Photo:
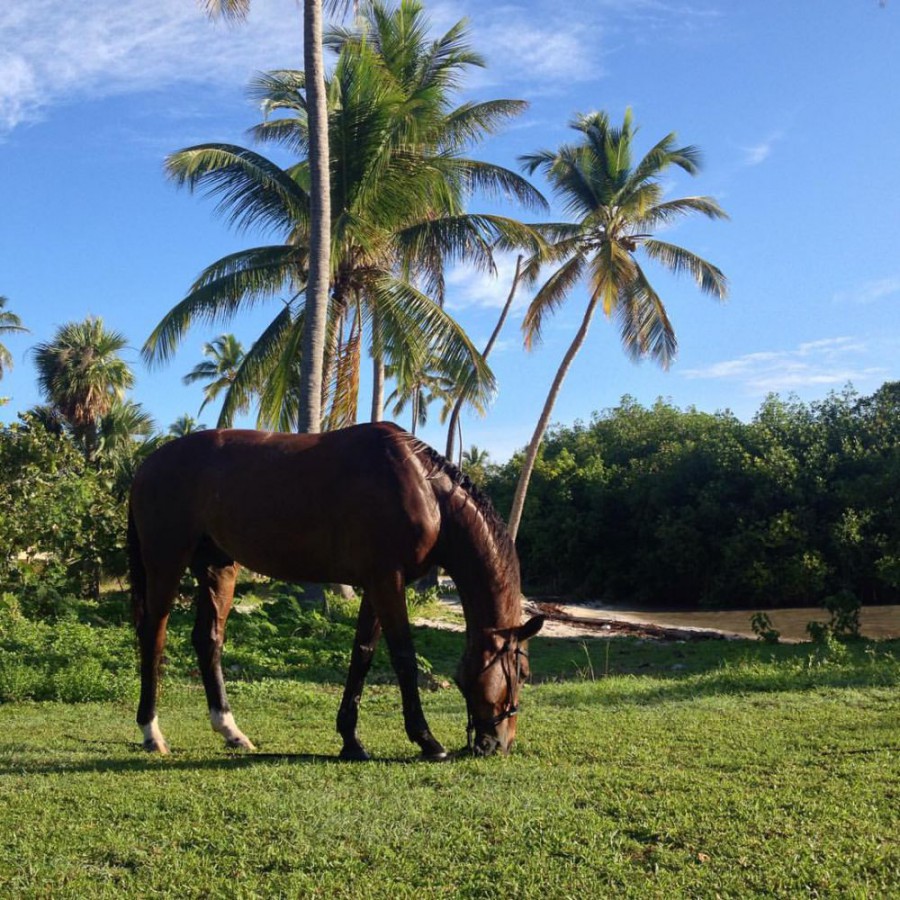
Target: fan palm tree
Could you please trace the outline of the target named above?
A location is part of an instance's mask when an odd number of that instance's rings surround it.
[[[19,333],[29,331],[22,324],[20,317],[16,314],[5,309],[9,299],[0,295],[0,334]],[[4,371],[13,368],[13,359],[8,349],[0,342],[0,378],[4,376]]]
[[[307,278],[305,287],[307,314],[305,318],[300,378],[303,386],[302,400],[298,413],[298,427],[301,432],[314,433],[320,431],[323,366],[329,299],[330,247],[329,241],[331,224],[328,133],[328,113],[326,100],[322,40],[322,0],[303,0],[304,71],[306,76],[309,125],[309,221]],[[203,0],[210,15],[243,18],[249,12],[250,0]],[[331,8],[345,4],[332,1]]]
[[[182,380],[186,385],[202,381],[208,382],[203,391],[204,399],[198,411],[198,416],[208,404],[214,401],[223,390],[227,390],[234,380],[244,358],[243,347],[233,334],[226,333],[205,344],[202,352],[207,358],[195,366]],[[222,422],[220,417],[219,427],[228,427],[232,422]],[[244,413],[249,403],[245,403],[239,411]]]
[[[128,365],[120,358],[119,353],[126,345],[126,339],[118,332],[106,330],[101,318],[90,317],[82,322],[67,323],[58,329],[52,340],[38,344],[33,350],[38,376],[38,386],[45,399],[59,412],[83,447],[86,458],[92,459],[97,449],[100,421],[134,384],[134,376]]]
[[[100,419],[98,429],[97,455],[109,458],[119,454],[127,454],[137,439],[151,437],[156,427],[151,415],[145,411],[141,404],[128,400],[115,399]]]
[[[543,200],[519,175],[459,157],[462,135],[486,131],[522,108],[520,103],[501,101],[445,112],[438,78],[430,91],[431,108],[413,99],[368,43],[345,37],[329,88],[332,110],[332,294],[329,348],[330,372],[358,372],[360,334],[366,329],[374,356],[386,345],[420,358],[424,346],[435,340],[441,344],[446,367],[458,381],[473,380],[476,400],[484,401],[491,385],[488,370],[457,324],[412,282],[423,274],[431,287],[440,280],[443,259],[467,255],[490,268],[494,241],[536,241],[533,231],[502,217],[465,215],[461,199],[476,187],[493,186],[537,203]],[[220,207],[238,227],[264,223],[285,235],[283,244],[244,251],[214,263],[200,277],[187,297],[165,316],[143,348],[148,361],[166,360],[195,318],[220,319],[287,288],[290,297],[246,357],[225,399],[223,417],[250,390],[260,391],[260,425],[288,427],[300,398],[298,367],[305,310],[303,300],[308,265],[309,173],[305,159],[285,171],[256,152],[233,145],[203,145],[176,153],[167,163],[175,181],[221,196]],[[269,118],[253,131],[259,140],[279,142],[303,156],[309,143],[304,74],[289,71],[272,73],[257,80],[253,88],[267,115],[287,113],[280,118]],[[459,59],[454,65],[468,64],[462,32],[454,31],[452,38],[421,47],[415,52]],[[347,402],[353,390],[336,391],[334,374],[324,382],[332,403],[331,425],[355,419],[355,401],[339,416],[334,401]],[[420,6],[405,4],[418,18]],[[452,122],[441,131],[434,122]]]
[[[557,371],[526,453],[511,509],[509,527],[513,539],[517,534],[531,473],[557,397],[569,367],[584,342],[596,308],[617,321],[626,352],[635,360],[648,357],[668,368],[678,346],[663,301],[651,285],[639,261],[639,253],[677,274],[684,272],[693,277],[701,291],[723,300],[727,293],[727,281],[720,269],[684,248],[653,237],[654,230],[695,212],[713,219],[728,218],[716,201],[703,195],[664,200],[660,176],[673,165],[692,175],[699,169],[699,151],[691,146],[677,147],[674,132],[664,137],[635,165],[632,160],[635,129],[629,109],[620,128],[613,127],[603,111],[577,117],[571,125],[579,134],[580,142],[520,157],[528,174],[540,171],[563,200],[565,210],[575,216],[575,222],[544,226],[552,244],[545,254],[531,258],[525,273],[534,279],[544,261],[562,263],[535,294],[522,323],[527,348],[540,341],[544,320],[556,310],[576,286],[587,283],[587,303],[580,326]]]

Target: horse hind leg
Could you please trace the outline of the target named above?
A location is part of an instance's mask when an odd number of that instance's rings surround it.
[[[140,655],[141,690],[137,714],[137,722],[143,732],[143,747],[146,751],[169,754],[169,747],[158,724],[157,705],[159,686],[159,669],[165,643],[168,619],[180,579],[180,572],[173,569],[166,574],[155,568],[148,572],[142,595],[136,605],[136,624]]]
[[[221,665],[221,657],[225,636],[226,622],[232,607],[238,566],[210,542],[203,542],[192,563],[191,569],[198,582],[196,617],[192,638],[207,699],[212,729],[224,737],[227,746],[235,748],[256,749],[252,743],[236,725],[227,697]]]

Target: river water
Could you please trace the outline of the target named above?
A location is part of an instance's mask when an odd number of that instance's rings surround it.
[[[607,612],[610,616],[627,621],[650,623],[666,627],[710,628],[755,638],[750,623],[755,610],[726,611],[670,612],[656,610],[648,611],[622,609],[608,610],[596,606],[592,609],[597,612]],[[774,628],[779,631],[783,640],[809,640],[806,625],[811,621],[828,622],[829,615],[821,607],[766,610]],[[863,607],[860,614],[861,632],[865,637],[879,639],[900,639],[900,605]]]

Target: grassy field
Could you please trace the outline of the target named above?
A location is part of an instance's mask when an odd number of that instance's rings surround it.
[[[238,722],[260,749],[254,754],[227,753],[207,726],[202,690],[188,668],[183,626],[176,626],[160,717],[174,752],[170,758],[153,758],[141,752],[133,720],[136,677],[120,678],[112,700],[76,703],[20,701],[0,705],[0,896],[19,897],[535,897],[900,896],[900,642],[773,646],[749,642],[533,641],[534,684],[524,690],[519,743],[507,759],[458,758],[443,764],[420,763],[403,732],[399,700],[382,656],[363,702],[360,731],[377,760],[367,764],[340,764],[333,724],[340,692],[340,658],[285,659],[276,632],[267,657],[238,640],[229,658],[242,660],[230,690]],[[443,686],[460,651],[461,635],[422,629],[416,637],[435,677],[423,700],[434,732],[451,748],[464,744],[465,707],[455,688]],[[295,636],[338,654],[329,635]]]

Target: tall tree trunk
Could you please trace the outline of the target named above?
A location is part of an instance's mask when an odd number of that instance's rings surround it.
[[[491,351],[502,329],[511,307],[521,275],[521,265],[524,257],[520,254],[517,258],[514,276],[508,296],[496,325],[481,356],[486,359]],[[460,417],[461,409],[465,399],[462,392],[455,403],[450,416],[448,428],[447,443],[445,456],[448,460],[453,461],[455,439],[458,429],[460,434],[460,451],[462,453],[461,428],[458,424]]]
[[[322,0],[304,0],[304,64],[308,112],[310,180],[310,253],[301,366],[301,387],[303,391],[298,418],[298,430],[302,433],[316,433],[321,430],[322,414],[321,401],[330,276],[330,231],[331,227],[328,128],[322,45]]]
[[[576,336],[567,351],[555,376],[527,451],[514,496],[508,524],[508,530],[511,538],[515,541],[521,520],[528,487],[540,445],[550,420],[553,409],[564,379],[571,364],[581,347],[587,334],[599,298],[596,294],[590,301]]]
[[[385,375],[379,316],[377,310],[373,313],[372,322],[372,351],[373,375],[371,418],[371,422],[379,422],[383,419]]]

